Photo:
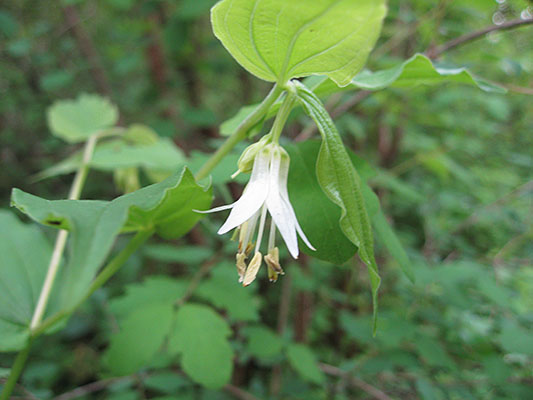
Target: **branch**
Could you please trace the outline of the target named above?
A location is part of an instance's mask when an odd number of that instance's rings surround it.
[[[370,395],[374,398],[380,400],[394,400],[382,391],[360,379],[334,366],[326,364],[321,363],[319,366],[322,371],[326,374],[344,379],[353,386],[358,388]]]
[[[494,31],[501,31],[514,29],[523,26],[533,24],[533,18],[529,18],[527,19],[517,19],[509,21],[500,25],[492,25],[483,29],[469,33],[454,39],[436,48],[432,49],[427,52],[428,57],[432,59],[436,59],[445,52],[470,42],[477,40]]]
[[[234,396],[236,398],[240,400],[259,400],[259,399],[250,393],[234,385],[226,384],[223,389],[227,392]]]

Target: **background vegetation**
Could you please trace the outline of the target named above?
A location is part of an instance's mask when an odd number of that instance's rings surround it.
[[[264,277],[244,290],[236,283],[233,259],[235,244],[215,235],[220,216],[205,219],[183,239],[170,244],[153,240],[142,248],[104,289],[97,291],[60,333],[38,339],[16,394],[24,398],[72,398],[139,399],[148,398],[213,399],[295,398],[306,399],[523,399],[532,398],[533,250],[533,168],[532,101],[533,46],[531,25],[491,33],[448,49],[439,46],[459,36],[533,15],[533,5],[523,0],[411,0],[391,3],[383,34],[366,67],[372,70],[388,68],[420,51],[444,66],[467,66],[471,72],[509,88],[508,94],[490,94],[473,87],[451,84],[332,95],[325,100],[349,148],[368,163],[370,181],[410,258],[416,280],[411,284],[382,249],[377,247],[382,278],[380,322],[377,337],[371,337],[371,301],[366,270],[356,259],[338,267],[306,257],[284,264],[286,275],[273,285]],[[219,125],[244,106],[261,100],[269,86],[239,68],[212,34],[208,17],[213,0],[151,1],[129,0],[38,2],[23,0],[3,2],[0,8],[0,202],[7,209],[12,186],[51,199],[64,198],[73,177],[66,174],[38,181],[36,175],[77,151],[50,134],[45,113],[55,100],[75,97],[83,91],[107,96],[120,110],[120,126],[142,124],[178,144],[184,161],[194,169],[220,144]],[[203,336],[190,345],[206,348],[205,363],[181,370],[175,362],[177,352],[186,359],[186,349],[175,352],[159,336],[160,317],[149,305],[167,296],[188,304],[180,316],[184,320],[197,320]],[[155,176],[129,168],[103,170],[91,171],[83,198],[110,198],[151,182]],[[241,187],[227,178],[235,169],[236,153],[215,171],[213,183],[220,203],[238,195]],[[317,135],[304,115],[294,114],[287,135],[300,141]],[[233,366],[220,365],[217,351],[234,352]],[[0,378],[6,375],[13,356],[0,355]],[[151,329],[143,329],[143,313],[154,318]],[[215,388],[228,370],[232,375],[230,384]],[[230,325],[230,331],[220,325],[222,319]]]

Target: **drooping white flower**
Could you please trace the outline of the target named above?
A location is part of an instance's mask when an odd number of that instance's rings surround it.
[[[245,287],[254,280],[262,261],[260,249],[268,212],[271,216],[270,231],[268,243],[268,253],[265,257],[269,271],[269,277],[271,281],[277,280],[277,276],[284,273],[279,264],[279,252],[275,245],[276,227],[280,233],[292,257],[296,259],[299,254],[297,234],[309,248],[315,250],[305,235],[298,222],[293,208],[290,202],[287,189],[287,182],[290,160],[286,151],[277,144],[272,143],[264,146],[255,156],[250,179],[241,197],[235,203],[215,208],[207,212],[214,212],[231,209],[230,215],[217,233],[224,234],[235,228],[239,228],[239,249],[237,255],[237,268],[241,281]],[[254,256],[247,267],[245,262],[253,247],[253,238],[257,228]]]

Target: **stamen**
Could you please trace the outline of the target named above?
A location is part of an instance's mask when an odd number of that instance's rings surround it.
[[[246,222],[247,226],[247,230],[245,234],[244,235],[244,239],[239,249],[239,253],[244,251],[247,255],[249,253],[250,243],[252,237],[256,227],[258,218],[259,218],[259,214],[259,210]]]
[[[272,250],[275,246],[276,226],[274,222],[274,220],[272,217],[271,221],[271,225],[270,229],[268,247],[268,251]]]
[[[261,214],[261,218],[258,233],[256,245],[255,249],[255,253],[258,253],[260,248],[261,243],[265,225],[267,211],[267,207],[265,203],[262,207]]]

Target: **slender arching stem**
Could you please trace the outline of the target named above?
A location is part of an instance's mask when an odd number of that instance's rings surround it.
[[[208,176],[209,174],[230,151],[241,141],[245,138],[250,129],[254,127],[267,113],[269,109],[278,98],[283,91],[283,88],[276,84],[267,96],[254,112],[247,117],[238,127],[236,130],[216,152],[211,157],[196,174],[196,179],[200,180]]]
[[[48,268],[46,277],[42,288],[39,297],[30,325],[30,330],[36,329],[41,322],[55,281],[68,236],[68,231],[62,229],[57,236],[52,255]],[[79,200],[82,189],[89,171],[89,164],[93,155],[97,139],[97,135],[91,135],[87,141],[84,150],[81,164],[77,172],[69,194],[69,200]]]
[[[272,140],[273,143],[278,143],[283,129],[292,110],[296,99],[296,94],[291,90],[289,90],[279,110],[271,130]]]

